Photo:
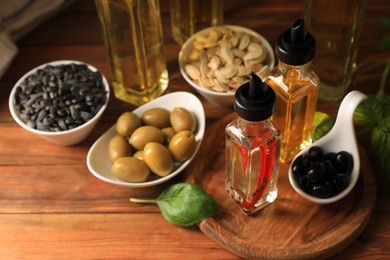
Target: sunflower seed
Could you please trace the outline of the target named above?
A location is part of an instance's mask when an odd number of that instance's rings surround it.
[[[35,74],[29,75],[20,85],[16,87],[15,94],[14,104],[19,116],[29,127],[40,130],[47,131],[61,131],[74,128],[90,120],[98,111],[106,101],[106,93],[100,73],[91,71],[86,65],[74,64],[66,64],[68,65],[47,66],[42,69],[37,70]]]

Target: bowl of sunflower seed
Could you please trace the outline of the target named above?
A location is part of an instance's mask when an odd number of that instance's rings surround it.
[[[72,60],[59,60],[46,63],[32,69],[19,79],[15,84],[9,96],[9,110],[15,122],[28,131],[39,136],[48,141],[58,145],[68,146],[77,144],[84,140],[90,133],[100,119],[108,104],[110,92],[109,84],[103,74],[94,67],[84,62]]]
[[[265,79],[269,71],[274,67],[275,59],[273,50],[268,41],[260,34],[250,29],[238,26],[228,25],[210,27],[200,31],[190,37],[183,45],[179,54],[179,63],[180,71],[184,79],[202,96],[211,103],[222,106],[233,106],[235,90],[240,86],[248,81],[251,73],[257,74],[260,78]]]

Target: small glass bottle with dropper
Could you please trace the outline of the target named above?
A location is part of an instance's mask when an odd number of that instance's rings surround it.
[[[278,37],[276,47],[276,55],[278,59],[278,66],[273,69],[269,74],[266,80],[267,84],[272,87],[276,94],[276,108],[271,119],[276,128],[280,130],[282,135],[282,139],[280,161],[283,163],[289,163],[299,151],[312,142],[311,137],[312,125],[316,108],[319,85],[319,77],[311,70],[311,63],[315,54],[315,39],[311,34],[304,30],[304,23],[303,19],[298,19],[292,26],[292,28],[284,32]]]
[[[245,214],[250,214],[261,209],[275,200],[277,196],[277,185],[279,169],[280,135],[279,131],[273,127],[270,118],[274,110],[275,104],[275,94],[273,90],[263,82],[256,74],[252,74],[249,82],[239,87],[235,93],[235,97],[234,108],[238,117],[226,126],[225,130],[226,136],[226,167],[227,173],[226,186],[226,190],[236,202]]]

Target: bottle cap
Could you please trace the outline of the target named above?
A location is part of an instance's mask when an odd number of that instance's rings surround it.
[[[252,73],[249,81],[238,88],[235,93],[235,97],[234,108],[237,114],[242,118],[248,121],[261,121],[269,118],[273,114],[275,106],[275,102],[276,98],[275,93],[272,88],[263,82],[256,74]]]
[[[292,65],[301,65],[305,64],[309,62],[313,59],[315,54],[316,44],[314,37],[308,32],[304,28],[304,19],[299,19],[295,21],[290,29],[284,32],[278,37],[275,52],[278,59],[287,64]]]

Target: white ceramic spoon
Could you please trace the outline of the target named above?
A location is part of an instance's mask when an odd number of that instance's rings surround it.
[[[353,115],[355,110],[359,103],[365,99],[366,95],[358,91],[352,91],[346,95],[339,108],[335,124],[331,130],[324,136],[297,154],[294,159],[303,154],[307,153],[308,149],[313,146],[319,146],[326,152],[332,152],[347,151],[353,156],[353,169],[351,175],[351,179],[348,187],[337,195],[330,198],[318,198],[305,193],[299,186],[293,177],[292,168],[292,163],[291,163],[288,174],[290,183],[297,192],[305,198],[313,202],[320,204],[327,204],[335,202],[346,196],[354,187],[358,179],[360,171],[360,161],[358,147],[356,139],[353,121]]]

